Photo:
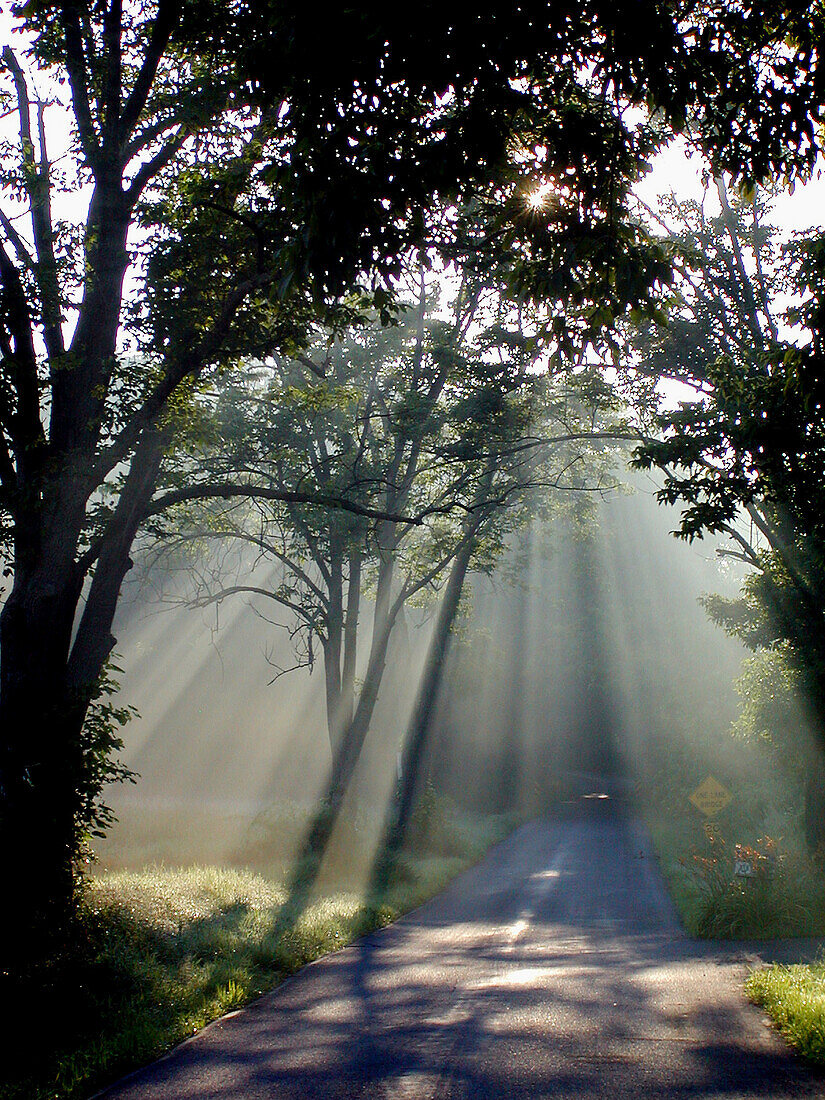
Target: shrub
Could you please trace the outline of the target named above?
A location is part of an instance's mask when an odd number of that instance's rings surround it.
[[[810,930],[813,917],[811,910],[799,900],[799,875],[793,873],[793,861],[787,859],[774,838],[760,837],[754,845],[735,844],[731,849],[718,827],[709,827],[703,850],[695,848],[681,861],[698,891],[699,900],[687,922],[690,933],[703,938],[770,938],[804,933]],[[737,867],[742,868],[749,865],[751,874],[736,874]]]

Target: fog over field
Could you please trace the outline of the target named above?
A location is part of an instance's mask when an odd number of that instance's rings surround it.
[[[637,491],[608,493],[571,517],[519,531],[491,577],[474,575],[454,639],[433,725],[425,772],[438,789],[467,806],[540,812],[551,804],[568,772],[627,772],[643,782],[656,755],[701,732],[724,739],[737,707],[733,684],[745,650],[710,622],[698,601],[703,592],[733,589],[739,572],[720,560],[711,541],[687,545],[670,536],[676,514],[655,504],[652,482],[636,476]],[[104,864],[158,859],[231,859],[251,819],[285,806],[308,807],[323,791],[329,765],[321,664],[275,676],[295,662],[287,632],[266,607],[232,596],[216,607],[193,609],[176,604],[188,586],[180,576],[160,584],[151,572],[130,582],[117,635],[123,673],[120,697],[140,713],[124,730],[124,762],[141,776],[137,784],[112,788],[108,799],[121,820],[98,850]],[[400,748],[432,623],[434,605],[412,609],[394,633],[384,685],[352,794],[361,807],[383,806],[395,782]],[[203,826],[212,815],[223,823],[217,830]]]

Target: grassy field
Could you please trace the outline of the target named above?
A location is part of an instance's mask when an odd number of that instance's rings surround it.
[[[380,899],[365,898],[362,891],[344,888],[344,866],[338,866],[303,912],[285,919],[286,887],[254,871],[206,866],[175,868],[152,866],[139,871],[106,871],[89,882],[83,910],[83,936],[71,958],[64,959],[30,1006],[17,1005],[17,1031],[8,1047],[21,1055],[15,1064],[13,1053],[4,1066],[0,1095],[6,1100],[64,1100],[89,1096],[98,1088],[164,1052],[217,1017],[265,992],[306,963],[393,919],[431,897],[513,827],[512,819],[465,814],[441,802],[430,805],[413,854],[404,855],[388,888]],[[28,1052],[36,1045],[36,1064]]]

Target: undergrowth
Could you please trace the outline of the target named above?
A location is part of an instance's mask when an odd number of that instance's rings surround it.
[[[805,841],[800,809],[789,805],[771,805],[758,789],[738,787],[724,775],[721,781],[731,789],[732,801],[710,825],[687,800],[694,783],[684,783],[681,790],[647,803],[644,808],[660,867],[685,929],[693,937],[712,939],[771,939],[825,934],[825,876],[821,862],[809,853]],[[749,868],[750,874],[735,873]]]

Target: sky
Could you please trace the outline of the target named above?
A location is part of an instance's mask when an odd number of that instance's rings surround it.
[[[705,194],[710,209],[719,209],[713,187],[707,189],[703,179],[704,161],[698,154],[690,152],[684,139],[677,139],[655,158],[650,173],[635,189],[640,198],[654,208],[657,198],[673,192],[681,199],[692,198],[701,202]],[[825,225],[825,165],[820,164],[811,181],[779,195],[774,201],[772,219],[778,227],[789,233]]]

